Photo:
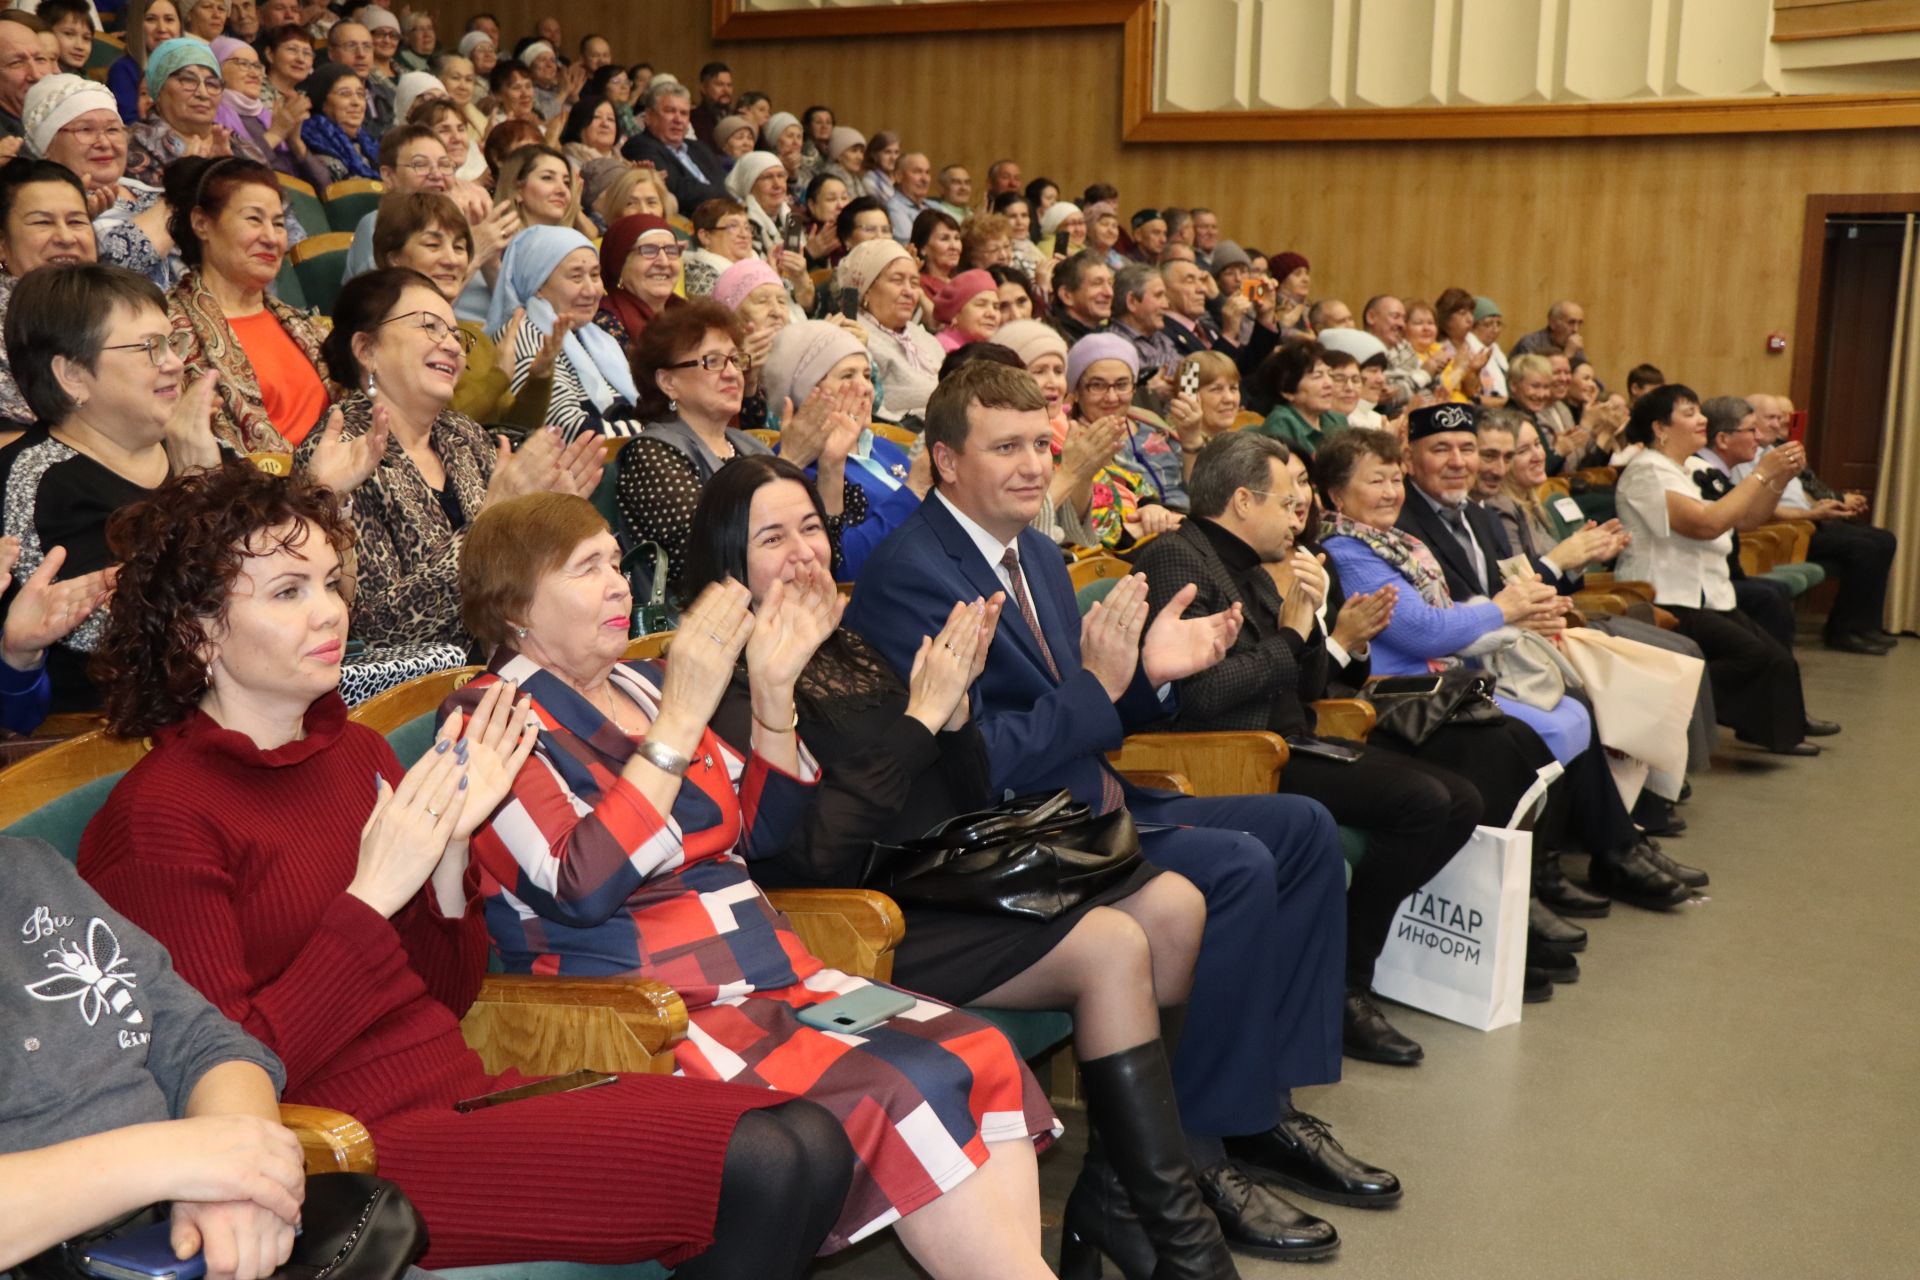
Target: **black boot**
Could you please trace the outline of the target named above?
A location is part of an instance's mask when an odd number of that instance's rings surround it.
[[[1201,1196],[1180,1124],[1168,1056],[1158,1040],[1080,1064],[1090,1125],[1098,1139],[1099,1167],[1091,1141],[1088,1163],[1066,1206],[1061,1266],[1063,1276],[1099,1275],[1098,1252],[1114,1257],[1131,1280],[1138,1265],[1138,1233],[1143,1233],[1152,1251],[1151,1280],[1227,1280],[1238,1275],[1218,1222]],[[1170,1019],[1169,1033],[1177,1030],[1177,1019]],[[1115,1204],[1115,1187],[1123,1192]]]
[[[1600,918],[1609,915],[1610,905],[1608,898],[1585,892],[1568,880],[1560,865],[1558,852],[1552,852],[1543,856],[1533,869],[1534,896],[1560,917]]]

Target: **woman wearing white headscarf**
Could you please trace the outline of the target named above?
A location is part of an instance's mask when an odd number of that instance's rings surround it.
[[[776,155],[756,150],[741,157],[726,178],[726,189],[747,211],[754,254],[774,265],[798,311],[796,318],[802,318],[812,308],[815,293],[803,253],[789,252],[785,247],[785,231],[794,212],[788,208],[787,170]]]
[[[787,173],[789,190],[797,189],[805,184],[799,180],[804,168],[803,154],[804,138],[799,119],[790,112],[775,112],[760,130],[760,149],[777,157]]]
[[[568,228],[534,225],[517,232],[504,254],[490,307],[487,329],[496,342],[511,341],[516,360],[512,388],[517,395],[556,325],[565,325],[562,350],[553,367],[554,382],[547,422],[561,429],[568,440],[582,432],[615,436],[638,435],[641,426],[636,417],[637,396],[629,361],[619,342],[593,322],[604,292],[598,253],[586,237]]]
[[[891,239],[879,239],[857,245],[838,266],[836,279],[840,288],[852,288],[860,299],[860,319],[867,332],[878,391],[875,414],[885,421],[922,416],[946,354],[935,337],[913,318],[923,301],[917,265],[904,246]]]

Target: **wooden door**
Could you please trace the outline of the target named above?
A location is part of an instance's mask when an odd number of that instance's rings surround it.
[[[1822,479],[1837,489],[1874,492],[1877,479],[1905,230],[1901,218],[1864,219],[1844,216],[1827,220],[1812,393],[1804,408],[1810,409],[1808,460]]]

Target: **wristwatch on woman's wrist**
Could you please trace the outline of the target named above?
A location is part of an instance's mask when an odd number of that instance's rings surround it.
[[[660,743],[650,740],[643,740],[636,748],[636,754],[670,776],[683,777],[692,763],[690,757]]]

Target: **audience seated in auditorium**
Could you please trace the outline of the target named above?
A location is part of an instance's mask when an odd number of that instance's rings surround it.
[[[674,292],[680,280],[683,246],[669,224],[657,213],[635,212],[612,221],[600,247],[601,280],[606,292],[593,321],[629,353],[655,316],[686,301]]]
[[[1238,609],[1243,625],[1222,662],[1177,682],[1178,707],[1170,726],[1181,731],[1264,730],[1284,735],[1293,750],[1280,782],[1281,791],[1318,800],[1340,824],[1366,832],[1366,851],[1354,868],[1347,895],[1346,992],[1343,1041],[1348,1055],[1392,1065],[1413,1065],[1424,1055],[1420,1046],[1394,1029],[1370,998],[1374,964],[1387,941],[1395,908],[1460,850],[1488,810],[1470,779],[1427,759],[1360,743],[1339,743],[1344,759],[1317,754],[1311,701],[1326,695],[1334,667],[1345,684],[1364,674],[1369,641],[1390,619],[1397,590],[1393,583],[1352,601],[1339,600],[1327,568],[1299,538],[1311,504],[1306,488],[1296,491],[1285,445],[1254,433],[1233,431],[1201,449],[1190,482],[1194,510],[1183,526],[1146,546],[1136,563],[1147,582],[1149,609],[1162,610],[1191,583],[1198,587],[1188,609],[1203,616]],[[1534,772],[1524,764],[1512,771],[1523,793]],[[1270,568],[1285,568],[1289,588],[1281,593]],[[1499,796],[1509,809],[1491,820],[1505,822],[1518,796]],[[1487,741],[1489,756],[1505,744]]]
[[[1281,441],[1310,460],[1327,441],[1349,427],[1345,417],[1334,410],[1335,388],[1325,349],[1312,340],[1287,342],[1265,360],[1257,373],[1275,407],[1255,430]]]
[[[507,808],[475,834],[474,856],[487,876],[487,916],[508,970],[647,975],[670,984],[687,1002],[692,1032],[675,1057],[687,1082],[729,1082],[809,1096],[840,1119],[857,1153],[855,1181],[821,1248],[834,1252],[890,1225],[933,1276],[1040,1276],[1036,1151],[1062,1132],[1042,1090],[1001,1033],[923,996],[900,1024],[911,1032],[858,1041],[812,1029],[795,1016],[806,1007],[877,984],[823,966],[748,879],[747,863],[785,848],[805,818],[820,770],[796,737],[795,683],[814,651],[833,630],[841,604],[824,564],[810,565],[751,611],[748,587],[738,582],[709,585],[687,608],[663,679],[657,667],[623,663],[631,598],[614,536],[587,501],[555,495],[527,498],[482,515],[461,553],[461,601],[464,621],[492,653],[489,671],[450,699],[448,725],[505,694],[524,693],[518,714],[539,717],[535,757],[514,759]],[[749,741],[736,753],[708,725],[743,658],[750,695]],[[729,927],[689,930],[677,901],[688,897],[728,906]],[[776,1051],[759,1053],[738,1038],[744,1024]]]
[[[262,162],[275,169],[321,188],[329,176],[324,166],[312,156],[300,130],[311,109],[302,95],[293,96],[270,104],[264,99],[265,71],[261,55],[247,42],[224,35],[213,42],[214,55],[220,60],[220,74],[224,88],[215,111],[215,122],[227,131],[227,141],[232,151]],[[155,104],[167,101],[164,93]]]
[[[1809,467],[1787,480],[1774,514],[1778,520],[1810,520],[1815,526],[1806,557],[1839,581],[1839,592],[1832,605],[1824,628],[1827,647],[1853,653],[1889,651],[1896,640],[1883,630],[1887,584],[1897,549],[1895,534],[1857,521],[1868,512],[1867,495],[1855,492],[1842,494],[1821,482]],[[1753,444],[1769,450],[1785,439],[1793,405],[1787,398],[1756,394],[1747,400],[1755,415]],[[1750,458],[1737,461],[1730,474],[1735,481],[1743,479],[1758,462]]]
[[[1703,467],[1693,456],[1708,443],[1700,396],[1681,384],[1669,384],[1645,393],[1634,403],[1627,439],[1646,446],[1622,471],[1616,493],[1622,523],[1633,539],[1616,564],[1620,576],[1653,583],[1656,602],[1677,617],[1681,631],[1704,651],[1718,715],[1739,739],[1778,754],[1812,756],[1820,749],[1806,738],[1837,732],[1839,725],[1808,718],[1798,668],[1790,650],[1738,607],[1727,567],[1733,530],[1756,527],[1771,518],[1788,481],[1805,465],[1804,449],[1792,442],[1763,454],[1754,469],[1736,485],[1712,486],[1720,495],[1709,499],[1693,469]],[[1731,415],[1736,428],[1745,415]]]
[[[149,186],[159,186],[164,167],[187,154],[224,155],[233,149],[228,131],[216,118],[223,91],[222,71],[207,43],[195,37],[187,36],[168,41],[150,52],[145,71],[145,85],[153,100],[149,116],[130,127],[127,175]]]
[[[1126,578],[1081,623],[1067,573],[1050,542],[1027,526],[1038,512],[1051,462],[1052,428],[1033,378],[989,360],[976,360],[944,380],[928,409],[927,436],[937,478],[934,495],[869,559],[847,621],[905,679],[926,636],[938,631],[958,601],[1004,595],[1007,603],[979,682],[977,707],[994,790],[1070,788],[1078,801],[1106,811],[1124,804],[1139,822],[1181,824],[1140,833],[1147,858],[1188,878],[1206,895],[1209,919],[1195,971],[1193,1006],[1174,1061],[1178,1098],[1204,1195],[1229,1242],[1276,1258],[1324,1256],[1338,1245],[1333,1227],[1295,1209],[1269,1188],[1268,1181],[1349,1203],[1380,1204],[1400,1198],[1399,1180],[1346,1154],[1321,1122],[1294,1109],[1291,1088],[1338,1079],[1342,870],[1332,821],[1320,806],[1286,795],[1188,799],[1132,787],[1111,770],[1103,753],[1119,746],[1125,728],[1165,716],[1156,689],[1218,663],[1239,630],[1238,612],[1185,618],[1190,589],[1147,623],[1144,581]],[[1076,1195],[1095,1193],[1094,1174]]]
[[[1203,442],[1197,403],[1188,399],[1176,426],[1131,403],[1143,376],[1133,344],[1114,333],[1099,333],[1081,339],[1070,347],[1065,373],[1077,417],[1092,423],[1115,418],[1125,427],[1115,459],[1140,477],[1138,518],[1145,533],[1151,534],[1175,526],[1187,506],[1185,479],[1191,468],[1193,455]]]
[[[944,350],[951,352],[969,343],[992,341],[1001,324],[1001,307],[999,287],[990,271],[980,269],[969,269],[958,273],[945,283],[934,296],[934,319],[939,328],[936,338]]]
[[[1510,351],[1510,356],[1562,354],[1571,360],[1585,356],[1583,329],[1585,318],[1584,307],[1571,300],[1559,300],[1549,307],[1544,328],[1529,333],[1516,340]]]
[[[1158,1009],[1185,1003],[1204,918],[1203,901],[1189,882],[1141,863],[1134,872],[1047,920],[905,906],[908,940],[895,950],[894,980],[938,1000],[1003,1008],[1065,1008],[1074,1013],[1074,1042],[1098,1136],[1094,1165],[1131,1202],[1152,1245],[1141,1266],[1170,1255],[1178,1269],[1155,1274],[1227,1274],[1231,1267],[1218,1229],[1199,1196],[1181,1138]],[[969,712],[969,688],[982,671],[1005,600],[997,596],[955,604],[938,635],[923,640],[910,682],[896,675],[877,652],[851,631],[836,628],[807,662],[794,688],[798,735],[824,772],[804,818],[785,843],[749,867],[760,884],[802,886],[859,885],[868,875],[874,841],[903,841],[993,802],[984,741]],[[724,469],[704,496],[695,520],[687,590],[698,591],[728,579],[748,585],[757,612],[771,607],[830,558],[819,501],[801,473],[779,459],[754,458]],[[721,739],[744,751],[760,718],[752,682],[736,671],[713,722]],[[1106,1229],[1095,1196],[1076,1195],[1066,1226],[1071,1254],[1089,1245],[1117,1253],[1125,1241]]]
[[[904,243],[911,239],[916,220],[931,204],[929,197],[933,172],[930,159],[924,153],[912,152],[901,155],[894,172],[895,189],[886,202],[892,225],[894,239]]]
[[[338,22],[327,33],[327,63],[345,68],[361,81],[366,94],[365,125],[377,141],[379,134],[397,122],[394,107],[395,85],[391,79],[376,74],[375,45],[371,31],[361,20]],[[320,111],[326,95],[308,90],[308,95],[313,101],[316,114]]]
[[[379,127],[369,114],[369,99],[365,80],[346,64],[331,61],[319,67],[301,90],[312,101],[312,112],[300,127],[311,156],[324,167],[329,182],[379,177]]]
[[[777,1100],[764,1091],[652,1074],[622,1076],[615,1084],[460,1114],[450,1104],[519,1082],[486,1072],[458,1028],[487,970],[487,929],[468,887],[468,839],[506,795],[539,734],[527,700],[502,687],[441,728],[434,748],[406,771],[377,733],[349,722],[335,687],[348,624],[341,561],[352,534],[329,496],[238,462],[175,485],[121,517],[112,535],[123,564],[102,650],[113,676],[112,728],[156,744],[114,789],[82,839],[79,870],[105,899],[169,950],[178,973],[284,1063],[287,1099],[346,1109],[369,1128],[385,1175],[419,1207],[430,1233],[427,1267],[555,1259],[608,1264],[659,1258],[683,1275],[799,1277],[842,1207],[852,1157],[831,1118],[808,1102]],[[534,1143],[562,1163],[529,1180],[523,1154]],[[285,820],[290,795],[304,801],[299,822]]]

